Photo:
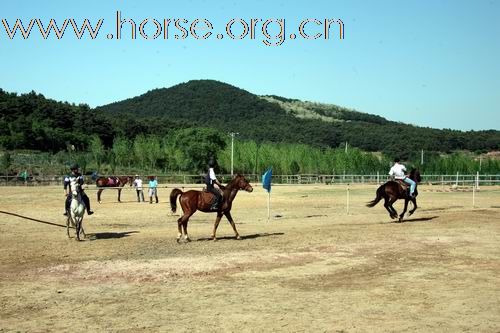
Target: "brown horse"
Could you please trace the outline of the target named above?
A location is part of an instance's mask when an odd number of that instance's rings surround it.
[[[102,191],[106,188],[118,188],[118,202],[120,202],[121,192],[123,186],[128,183],[130,187],[133,183],[133,176],[110,176],[108,177],[99,177],[96,181],[96,186],[99,188],[97,192],[97,201],[101,204],[101,195]]]
[[[217,210],[211,210],[211,206],[214,196],[212,193],[200,191],[192,190],[184,192],[176,188],[171,191],[170,197],[170,201],[172,212],[175,213],[177,208],[177,198],[180,194],[180,204],[183,211],[183,216],[178,219],[178,233],[177,242],[180,242],[182,235],[186,241],[190,241],[187,231],[187,226],[189,218],[198,210],[208,213],[216,211],[217,215],[214,225],[212,236],[213,240],[216,240],[216,231],[223,214],[227,218],[231,225],[237,239],[241,239],[236,229],[235,224],[230,213],[232,207],[232,203],[236,196],[239,190],[244,190],[251,193],[254,190],[244,176],[237,174],[223,189],[223,198]]]
[[[402,222],[404,216],[407,210],[409,200],[413,203],[414,208],[408,212],[410,216],[414,213],[417,208],[416,197],[418,194],[417,188],[418,184],[421,180],[421,177],[418,169],[412,169],[409,178],[416,182],[417,186],[416,186],[413,199],[410,197],[408,191],[397,181],[389,181],[379,187],[376,192],[376,198],[367,204],[367,207],[374,207],[383,197],[384,201],[384,206],[387,210],[393,219],[398,217],[397,211],[393,208],[393,203],[399,199],[404,199],[405,203],[403,212],[399,216],[399,222]]]

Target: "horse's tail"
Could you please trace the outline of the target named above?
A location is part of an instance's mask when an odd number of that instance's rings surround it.
[[[175,213],[177,208],[177,197],[183,193],[180,189],[176,188],[172,190],[170,196],[170,203],[172,212]]]
[[[376,192],[376,198],[373,200],[367,203],[366,206],[372,208],[370,207],[374,207],[383,197],[384,188],[385,184],[379,187]]]

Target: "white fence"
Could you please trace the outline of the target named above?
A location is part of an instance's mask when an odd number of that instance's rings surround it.
[[[324,175],[301,174],[299,175],[273,175],[273,184],[294,184],[298,185],[303,184],[380,184],[388,180],[388,176],[384,174],[376,174],[360,175],[356,174]],[[461,174],[457,173],[452,175],[430,175],[422,174],[422,183],[427,184],[447,186],[463,186],[500,185],[500,174]],[[62,185],[64,176],[60,175],[38,175],[31,176],[26,179],[16,176],[0,176],[0,185],[14,186],[19,185],[32,186],[55,185]],[[205,175],[189,175],[167,174],[160,174],[155,176],[157,176],[159,184],[203,184]],[[245,175],[250,182],[259,183],[261,180],[261,175]],[[219,180],[224,183],[231,179],[231,175],[220,175]],[[95,183],[90,176],[86,176],[86,181],[89,185]],[[148,175],[141,175],[144,180]]]

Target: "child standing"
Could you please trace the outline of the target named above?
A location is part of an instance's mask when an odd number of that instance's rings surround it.
[[[152,204],[152,199],[154,194],[156,202],[157,203],[159,202],[157,194],[157,189],[158,183],[156,177],[157,176],[150,176],[149,179],[149,196],[150,204]]]

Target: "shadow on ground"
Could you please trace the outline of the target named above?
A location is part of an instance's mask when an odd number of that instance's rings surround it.
[[[259,237],[279,236],[284,235],[284,233],[280,232],[276,232],[278,233],[262,233],[247,235],[239,235],[241,236],[241,240],[250,239],[261,238]],[[235,240],[235,236],[225,236],[223,237],[217,237],[217,240]],[[211,236],[207,238],[200,238],[196,240],[198,241],[212,241],[212,240]]]
[[[99,233],[87,234],[87,235],[91,240],[110,239],[117,239],[127,237],[131,235],[132,234],[139,233],[139,231],[127,231],[125,232],[103,232]]]

